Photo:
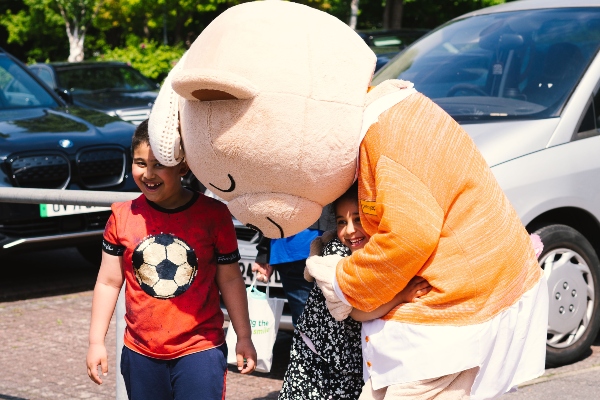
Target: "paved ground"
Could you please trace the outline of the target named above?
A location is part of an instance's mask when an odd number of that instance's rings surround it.
[[[0,374],[0,400],[26,400],[48,399],[57,400],[80,399],[115,400],[115,386],[114,363],[116,351],[115,336],[115,324],[113,319],[106,339],[110,372],[100,387],[89,380],[85,368],[92,292],[97,270],[83,259],[74,248],[7,256],[3,255],[0,264]],[[228,400],[276,399],[289,358],[291,335],[281,331],[274,349],[275,355],[271,374],[255,373],[251,376],[240,375],[234,367],[228,373]]]
[[[85,399],[115,400],[115,388],[114,361],[116,352],[114,321],[111,326],[107,339],[107,347],[111,352],[109,362],[110,373],[102,386],[97,386],[88,379],[85,369],[85,360],[91,303],[91,291],[95,278],[96,270],[82,259],[74,249],[28,254],[12,257],[2,256],[0,282],[0,400],[27,400],[50,399],[54,400]],[[526,384],[517,393],[504,396],[508,400],[583,400],[600,398],[600,337],[592,348],[583,360],[572,365],[546,370],[544,376]],[[228,374],[228,400],[276,399],[289,357],[291,338],[289,334],[280,332],[274,351],[274,365],[270,374],[255,373],[250,376],[242,376],[233,367]]]
[[[113,320],[106,341],[109,354],[109,375],[104,378],[104,385],[98,386],[91,382],[87,376],[84,362],[87,349],[87,339],[91,302],[91,291],[80,293],[5,303],[0,303],[0,381],[0,399],[20,400],[49,399],[115,399],[114,357],[115,353],[115,328]],[[276,399],[281,386],[281,380],[287,363],[291,336],[285,333],[280,333],[275,350],[276,357],[272,373],[268,374],[255,373],[251,376],[243,376],[233,369],[228,372],[228,399],[237,400],[260,399]]]

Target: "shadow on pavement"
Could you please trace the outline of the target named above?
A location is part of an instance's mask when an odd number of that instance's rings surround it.
[[[6,395],[0,394],[0,400],[27,400],[27,399],[19,397],[17,397]]]
[[[267,396],[254,398],[251,400],[275,400],[278,398],[279,392],[272,392],[267,395]]]
[[[12,253],[2,256],[2,278],[0,282],[0,302],[23,300],[51,296],[75,293],[94,289],[98,268],[94,266],[83,258],[75,248],[62,248],[53,250],[41,251],[32,251],[20,253]]]
[[[277,337],[273,350],[273,363],[270,373],[253,372],[252,375],[258,377],[282,380],[286,371],[290,357],[290,351],[293,337],[291,332],[279,331]],[[239,374],[237,367],[233,365],[228,365],[228,373]]]

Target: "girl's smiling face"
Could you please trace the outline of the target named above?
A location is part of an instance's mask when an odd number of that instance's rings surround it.
[[[363,229],[360,219],[358,205],[358,201],[351,199],[339,199],[336,204],[336,217],[337,235],[340,241],[345,245],[353,252],[363,248],[370,238],[370,237]]]

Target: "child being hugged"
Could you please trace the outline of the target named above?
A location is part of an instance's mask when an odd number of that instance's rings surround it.
[[[100,365],[103,375],[107,375],[107,355],[104,340],[120,289],[125,281],[126,325],[121,361],[121,369],[129,400],[172,400],[199,399],[220,400],[224,399],[227,367],[225,338],[223,328],[224,317],[220,307],[220,291],[237,335],[236,352],[239,370],[245,374],[253,371],[256,363],[256,352],[252,343],[244,281],[238,266],[239,254],[233,223],[227,207],[220,202],[183,187],[180,178],[189,171],[185,160],[173,167],[162,166],[156,159],[149,144],[148,124],[145,120],[137,128],[132,139],[133,177],[143,194],[135,200],[114,204],[104,232],[102,261],[94,290],[88,352],[86,361],[88,375],[97,384],[103,383],[97,370]]]
[[[382,317],[398,305],[414,301],[416,297],[423,296],[431,290],[429,283],[423,278],[417,276],[390,302],[369,313],[354,309],[345,321],[336,321],[327,309],[324,295],[316,284],[311,291],[294,333],[289,365],[284,377],[283,385],[278,400],[330,399],[341,400],[355,400],[359,398],[364,384],[363,373],[363,362],[361,346],[361,321],[366,321]],[[360,221],[358,205],[358,186],[356,183],[333,203],[337,228],[335,232],[329,231],[311,245],[311,254],[328,255],[335,254],[346,256],[363,248],[370,237],[363,229]],[[313,279],[305,273],[307,279]]]

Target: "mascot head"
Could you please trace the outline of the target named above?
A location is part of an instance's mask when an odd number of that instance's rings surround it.
[[[375,67],[375,56],[361,38],[345,24],[330,15],[303,5],[281,1],[264,1],[239,5],[226,10],[204,30],[165,81],[151,115],[149,127],[151,145],[158,160],[165,165],[175,165],[185,155],[191,170],[206,187],[227,201],[230,211],[238,220],[272,238],[286,237],[295,234],[309,226],[319,218],[323,206],[340,196],[353,183],[367,90]]]

